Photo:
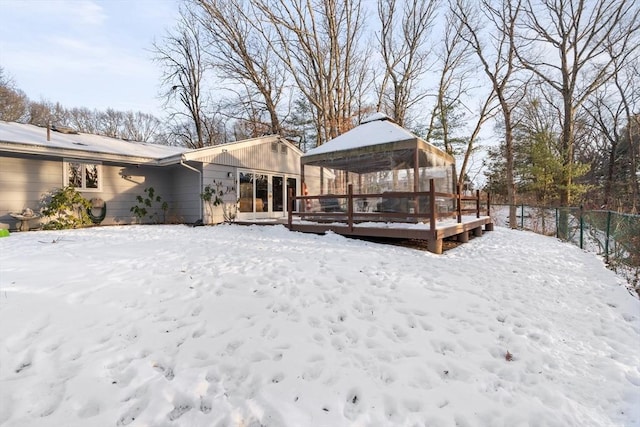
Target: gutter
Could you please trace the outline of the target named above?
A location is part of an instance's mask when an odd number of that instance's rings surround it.
[[[180,161],[180,165],[195,172],[199,175],[200,187],[201,191],[202,189],[202,172],[199,170],[185,163],[184,164],[185,158],[183,154],[182,157]],[[199,208],[201,219],[204,223],[203,201],[199,194],[198,196],[199,200]]]

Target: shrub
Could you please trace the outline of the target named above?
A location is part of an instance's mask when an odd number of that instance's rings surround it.
[[[45,229],[66,229],[82,227],[93,224],[86,211],[91,208],[91,204],[89,200],[85,199],[74,187],[68,186],[47,194],[43,201],[42,214],[50,220],[42,226]]]
[[[138,204],[130,208],[130,211],[137,217],[140,222],[143,222],[144,218],[148,216],[150,222],[155,223],[162,222],[162,223],[166,222],[166,213],[168,209],[168,203],[162,200],[161,196],[155,194],[154,187],[144,188],[144,196],[140,195],[136,196]],[[162,211],[162,221],[159,221],[159,215],[158,210]]]

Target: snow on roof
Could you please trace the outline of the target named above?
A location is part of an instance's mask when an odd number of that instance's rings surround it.
[[[36,147],[48,147],[54,149],[67,149],[100,154],[107,154],[154,159],[159,159],[185,152],[188,148],[182,147],[174,147],[141,142],[134,142],[103,136],[83,133],[75,134],[69,134],[51,131],[49,141],[47,141],[47,129],[33,125],[0,121],[0,142],[14,143]]]
[[[304,156],[309,156],[370,146],[414,139],[418,138],[417,136],[393,122],[385,115],[381,113],[376,113],[363,121],[360,125],[320,146],[308,151]]]
[[[380,112],[376,112],[362,120],[361,123],[362,124],[374,121],[380,121],[387,120],[392,121],[390,117],[385,114]]]

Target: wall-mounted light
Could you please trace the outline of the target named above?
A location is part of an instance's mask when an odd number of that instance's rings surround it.
[[[233,173],[232,172],[228,172],[227,175],[228,178],[232,178],[233,177]]]

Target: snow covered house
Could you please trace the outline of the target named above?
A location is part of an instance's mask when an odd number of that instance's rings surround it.
[[[280,218],[286,216],[287,196],[290,188],[299,195],[300,179],[300,149],[279,136],[268,136],[193,150],[177,147],[127,141],[101,136],[78,133],[65,129],[51,130],[31,125],[0,121],[0,228],[16,229],[20,225],[15,216],[27,209],[38,212],[44,197],[52,191],[68,185],[76,187],[85,198],[92,200],[97,210],[96,217],[103,215],[102,225],[129,224],[137,221],[130,208],[137,204],[136,196],[145,196],[144,190],[151,187],[169,205],[164,218],[165,222],[191,223],[201,219],[206,223],[218,223],[224,221],[224,213],[236,215],[237,219]],[[201,195],[207,186],[222,194],[222,204],[215,206],[202,200]],[[30,226],[37,227],[37,219]]]

